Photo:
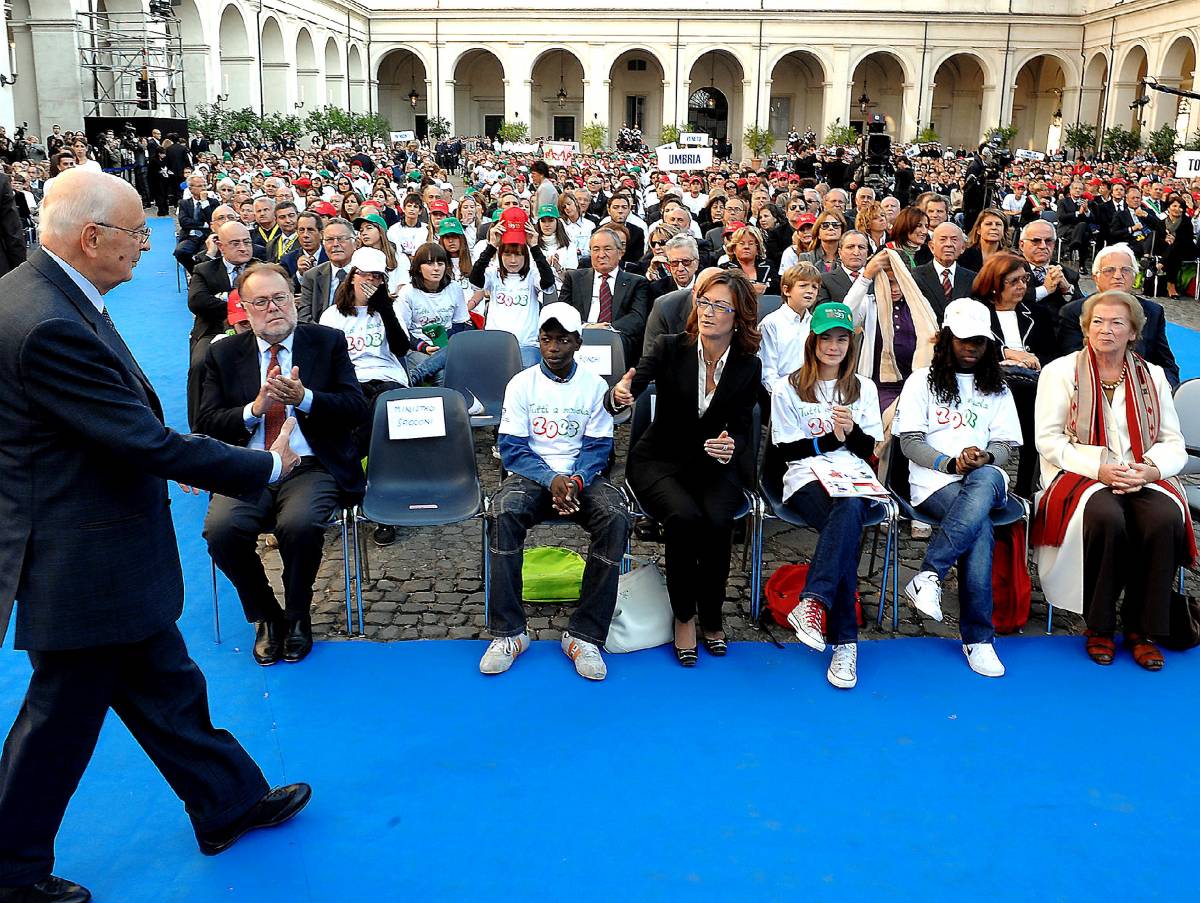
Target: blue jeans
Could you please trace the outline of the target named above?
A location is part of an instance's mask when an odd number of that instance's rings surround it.
[[[863,527],[876,503],[862,498],[830,498],[821,485],[814,481],[790,496],[784,505],[798,514],[811,526],[819,531],[819,538],[812,557],[803,595],[821,602],[828,610],[827,639],[831,644],[840,645],[856,642],[858,629],[855,602],[858,581],[859,547]]]
[[[439,349],[431,355],[426,355],[422,352],[410,351],[406,357],[409,370],[410,385],[414,387],[419,386],[427,380],[432,380],[434,384],[439,386],[443,384],[444,374],[446,363],[446,349]]]
[[[942,581],[955,562],[959,563],[960,626],[962,639],[965,644],[992,643],[994,636],[992,617],[992,559],[994,541],[990,513],[1004,508],[1007,500],[1007,475],[994,466],[984,466],[970,472],[960,480],[943,487],[918,506],[918,510],[940,521],[930,541],[921,567],[921,571],[933,571]]]

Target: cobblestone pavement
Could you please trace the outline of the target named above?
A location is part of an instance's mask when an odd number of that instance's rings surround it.
[[[396,543],[382,550],[369,543],[370,525],[364,527],[370,575],[364,582],[364,623],[366,639],[382,640],[487,638],[480,571],[481,525],[477,519],[460,525],[399,531]],[[900,636],[957,637],[957,583],[952,572],[945,585],[945,620],[941,624],[919,616],[903,597],[903,588],[920,564],[927,541],[912,538],[906,524],[900,530],[901,600],[897,632],[892,634],[890,594],[883,630],[874,626],[880,598],[880,559],[869,574],[869,544],[860,562],[860,590],[867,626],[861,633],[864,640]],[[313,619],[315,635],[327,639],[346,638],[340,535],[331,529],[315,589]],[[741,567],[741,543],[735,546],[724,612],[726,629],[731,639],[794,642],[789,630],[775,627],[768,631],[753,625],[750,615],[750,571]],[[763,583],[779,565],[811,560],[817,534],[769,521],[765,529]],[[534,639],[557,639],[566,626],[572,606],[526,603],[529,632]],[[584,550],[586,537],[581,529],[568,525],[540,526],[531,533],[530,543]],[[493,492],[499,483],[499,464],[491,455],[493,438],[490,431],[476,431],[476,455],[481,480],[487,492]],[[1200,304],[1161,299],[1172,321],[1200,330]],[[1047,610],[1034,572],[1031,617],[1023,632],[1034,635],[1045,631]],[[1070,613],[1056,612],[1053,621],[1054,634],[1079,634],[1083,620]],[[617,427],[617,460],[612,479],[620,483],[628,440],[628,426]],[[264,545],[260,547],[277,592],[281,594],[279,556]],[[633,555],[641,559],[662,554],[662,546],[634,538]],[[1187,592],[1200,594],[1200,578],[1187,574]],[[1095,290],[1090,279],[1083,280],[1086,292]]]

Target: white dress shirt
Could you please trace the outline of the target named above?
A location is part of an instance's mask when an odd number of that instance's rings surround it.
[[[789,375],[802,365],[804,357],[804,346],[812,323],[809,311],[799,314],[785,303],[765,317],[760,324],[761,341],[758,354],[762,363],[762,383],[769,393],[778,379]]]
[[[591,305],[589,309],[589,315],[584,320],[588,323],[598,323],[600,311],[600,293],[602,273],[595,269],[593,280]],[[612,295],[612,315],[615,316],[615,300],[616,278],[619,271],[615,270],[607,274],[609,288]]]
[[[698,413],[702,417],[709,408],[716,386],[719,382],[728,359],[729,351],[728,347],[716,363],[713,373],[713,380],[714,388],[713,392],[706,392],[707,384],[706,366],[702,342],[697,341],[698,369]]]
[[[243,408],[243,422],[252,435],[246,447],[265,450],[265,418],[252,414],[253,400]],[[281,374],[290,374],[292,367],[292,347],[294,340],[294,331],[278,344],[282,346],[278,355],[278,363]],[[311,456],[313,452],[298,423],[291,433],[289,446],[299,457]],[[266,384],[271,344],[256,336],[259,364],[259,383]],[[294,408],[306,414],[311,411],[314,396],[312,389],[306,388],[303,400]],[[293,405],[286,406],[285,418],[294,416]]]

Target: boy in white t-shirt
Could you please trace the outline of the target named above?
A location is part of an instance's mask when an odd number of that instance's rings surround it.
[[[999,356],[999,345],[991,331],[989,310],[980,302],[966,297],[947,305],[930,367],[915,370],[905,382],[899,398],[892,429],[909,464],[911,504],[939,520],[918,573],[904,590],[916,609],[924,615],[941,621],[941,582],[957,561],[959,565],[960,626],[964,651],[973,670],[985,676],[1001,677],[1005,670],[993,650],[992,601],[992,512],[1006,507],[1009,483],[1003,468],[1022,435],[1014,402],[1005,384]]]
[[[581,345],[582,317],[573,306],[560,302],[544,306],[538,319],[541,362],[515,375],[506,388],[498,442],[502,463],[509,474],[492,500],[488,539],[492,558],[489,607],[492,641],[479,664],[482,674],[502,674],[529,645],[520,589],[524,542],[529,528],[555,515],[576,520],[590,535],[579,605],[562,637],[562,650],[574,661],[577,672],[587,679],[602,680],[607,670],[599,649],[605,642],[615,608],[619,573],[631,526],[623,494],[602,476],[613,450],[613,420],[602,404],[609,387],[599,375],[578,367],[573,357]]]

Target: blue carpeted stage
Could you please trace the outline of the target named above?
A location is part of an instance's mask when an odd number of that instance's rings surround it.
[[[303,779],[315,785],[313,803],[288,827],[250,835],[221,857],[199,856],[180,804],[116,718],[111,718],[59,836],[57,872],[90,885],[99,903],[274,901],[942,900],[958,897],[1004,900],[1193,900],[1200,786],[1194,768],[1200,728],[1192,710],[1200,683],[1200,654],[1171,655],[1158,676],[1140,671],[1125,652],[1108,670],[1089,663],[1078,639],[1031,637],[1000,642],[1009,676],[992,682],[971,674],[956,642],[912,639],[863,644],[858,689],[834,691],[823,680],[827,657],[763,644],[736,644],[723,662],[704,657],[693,672],[678,668],[667,649],[609,658],[610,678],[601,685],[581,681],[554,643],[536,643],[508,675],[487,680],[477,673],[482,642],[323,643],[302,666],[256,667],[231,589],[223,592],[226,643],[212,644],[207,561],[199,534],[205,502],[178,493],[174,509],[190,596],[182,627],[209,680],[214,721],[236,733],[274,783]],[[110,296],[113,317],[162,395],[174,422],[181,423],[189,314],[175,291],[170,223],[155,220],[155,250],[142,261],[136,280]],[[0,652],[0,721],[10,724],[28,677],[23,655]],[[1198,358],[1175,347],[1186,367]]]

